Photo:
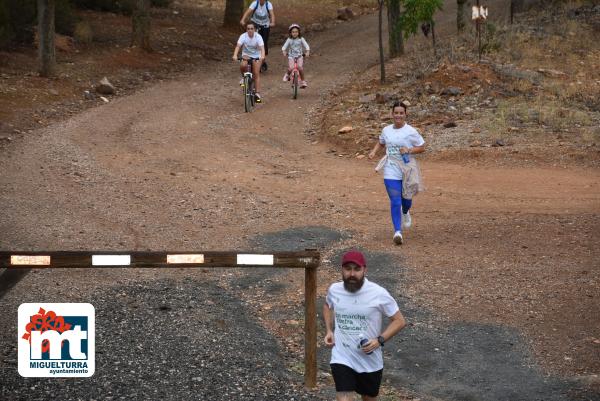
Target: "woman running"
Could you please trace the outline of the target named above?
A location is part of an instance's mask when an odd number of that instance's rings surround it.
[[[392,116],[394,123],[383,128],[378,141],[368,156],[371,160],[381,148],[385,148],[386,154],[384,168],[384,182],[390,201],[392,222],[395,230],[393,238],[394,243],[400,246],[403,242],[402,227],[408,228],[413,224],[409,211],[412,205],[412,199],[404,199],[403,194],[403,173],[399,163],[409,162],[413,154],[425,152],[425,141],[416,129],[406,123],[406,117],[407,107],[404,103],[396,101],[392,107]]]

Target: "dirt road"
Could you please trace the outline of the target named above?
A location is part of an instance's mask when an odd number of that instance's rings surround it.
[[[600,355],[599,291],[600,173],[595,170],[539,168],[474,168],[422,161],[428,191],[417,197],[413,214],[415,223],[402,247],[392,246],[387,198],[380,177],[374,174],[372,162],[340,157],[328,145],[306,131],[320,98],[377,60],[375,16],[339,25],[311,38],[314,56],[307,62],[309,88],[292,101],[290,88],[281,81],[282,70],[273,60],[263,82],[264,105],[245,115],[235,65],[216,62],[182,80],[162,83],[84,113],[21,140],[0,157],[0,208],[0,249],[121,249],[125,250],[291,248],[320,247],[328,260],[320,274],[321,296],[328,283],[337,278],[336,255],[351,245],[369,251],[371,276],[389,287],[401,301],[412,325],[390,349],[388,386],[406,388],[426,399],[600,399],[597,393]],[[300,273],[282,275],[213,273],[119,270],[106,271],[56,270],[27,275],[0,302],[15,317],[17,304],[44,292],[44,301],[94,300],[94,294],[109,292],[117,284],[126,286],[172,280],[215,280],[248,305],[249,310],[265,318],[261,324],[276,333],[284,347],[286,333],[297,336],[298,327],[291,327],[280,318],[302,285]],[[268,280],[281,283],[265,296],[278,305],[268,312],[250,301]],[[14,337],[15,320],[2,323],[3,342]],[[321,367],[326,370],[327,350],[320,350]],[[3,375],[13,375],[10,362],[3,362]],[[109,309],[119,307],[108,298],[102,303]],[[7,394],[22,387],[17,378]]]

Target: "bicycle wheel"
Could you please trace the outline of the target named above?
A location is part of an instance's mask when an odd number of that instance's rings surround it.
[[[293,99],[297,99],[298,91],[298,73],[295,71],[294,70],[293,77],[293,82],[292,86],[293,94]]]
[[[256,103],[256,96],[255,98],[256,92],[255,83],[253,79],[251,79],[250,86],[250,97],[252,108],[254,108]]]
[[[252,85],[252,80],[249,76],[245,76],[244,79],[244,102],[245,112],[249,112],[252,110],[253,104],[253,97],[254,97],[251,85]]]

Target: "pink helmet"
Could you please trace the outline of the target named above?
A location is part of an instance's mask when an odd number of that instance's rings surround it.
[[[290,33],[293,28],[297,28],[300,32],[301,28],[299,24],[294,23],[290,25],[288,29],[288,33],[289,31]]]

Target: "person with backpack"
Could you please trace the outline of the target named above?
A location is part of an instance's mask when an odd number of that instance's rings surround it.
[[[250,21],[254,22],[257,28],[257,32],[262,38],[264,42],[265,55],[268,55],[268,44],[270,29],[271,27],[275,26],[275,16],[272,3],[267,0],[252,0],[248,9],[241,18],[240,23],[242,27],[246,28],[246,22],[250,16]],[[264,60],[261,67],[261,71],[267,71],[267,65],[266,60]]]

